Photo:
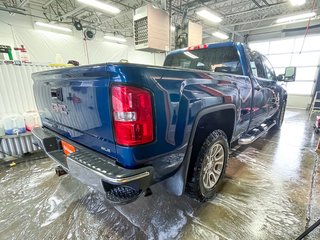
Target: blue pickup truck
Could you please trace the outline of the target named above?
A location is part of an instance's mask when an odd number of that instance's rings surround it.
[[[267,132],[270,128],[279,129],[283,120],[287,98],[286,90],[278,82],[295,81],[295,67],[288,67],[283,75],[276,76],[272,67],[266,57],[250,49],[243,43],[225,42],[227,43],[207,44],[173,51],[168,54],[162,67],[125,63],[108,63],[47,71],[33,74],[35,99],[44,127],[34,129],[35,142],[45,151],[47,155],[58,163],[65,172],[104,193],[109,201],[116,203],[127,203],[135,200],[142,194],[150,191],[150,186],[161,181],[170,192],[180,195],[186,192],[199,201],[205,201],[213,198],[222,185],[231,143],[243,145],[251,143]]]

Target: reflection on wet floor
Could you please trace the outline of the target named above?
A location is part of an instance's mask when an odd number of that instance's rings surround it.
[[[318,156],[314,150],[319,136],[313,133],[312,122],[307,120],[306,111],[287,110],[284,124],[280,132],[272,132],[249,146],[236,149],[229,160],[224,187],[215,199],[207,203],[199,203],[185,196],[179,197],[169,195],[161,185],[153,186],[153,196],[142,197],[132,204],[121,206],[114,206],[106,202],[102,195],[89,189],[68,175],[58,178],[54,172],[55,165],[50,159],[21,164],[13,168],[1,170],[0,175],[0,239],[215,239],[295,239],[305,228],[320,218],[320,167],[318,161]],[[320,239],[320,229],[316,229],[308,239]]]

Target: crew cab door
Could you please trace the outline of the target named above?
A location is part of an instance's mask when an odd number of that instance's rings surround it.
[[[265,70],[266,77],[265,81],[265,85],[271,92],[272,93],[269,105],[268,112],[268,117],[270,117],[274,115],[278,109],[279,107],[279,102],[280,96],[279,98],[279,93],[277,90],[276,75],[274,70],[271,64],[267,58],[265,56],[261,55],[262,59],[262,62],[264,66]]]
[[[253,90],[252,107],[250,129],[260,125],[262,123],[267,119],[271,117],[274,113],[274,106],[276,101],[276,95],[275,91],[276,82],[272,79],[276,77],[275,76],[272,68],[266,67],[266,63],[267,59],[262,55],[257,52],[250,52],[249,57],[250,65],[252,73]]]

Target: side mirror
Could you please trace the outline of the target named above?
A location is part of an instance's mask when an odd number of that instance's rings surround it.
[[[293,82],[295,81],[296,73],[296,67],[287,67],[285,68],[284,81],[287,82]]]
[[[277,81],[284,81],[284,74],[281,74],[276,77],[277,79]]]

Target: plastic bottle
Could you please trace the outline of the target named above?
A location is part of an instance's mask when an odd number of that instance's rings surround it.
[[[63,59],[62,55],[57,53],[55,57],[55,63],[59,64],[63,64],[64,63],[64,59]]]
[[[17,114],[12,114],[4,117],[2,119],[4,130],[6,135],[13,135],[22,133],[26,132],[25,124],[24,119],[21,115]]]
[[[27,50],[23,47],[25,46],[21,45],[22,48],[20,57],[22,62],[26,63],[29,62],[30,62],[30,58],[28,52],[27,54]]]
[[[9,60],[13,60],[12,50],[10,47],[8,50],[8,54]]]
[[[41,126],[40,125],[40,119],[39,115],[37,111],[31,110],[32,111],[27,111],[23,114],[25,122],[27,132],[28,131],[32,131],[33,128]]]

